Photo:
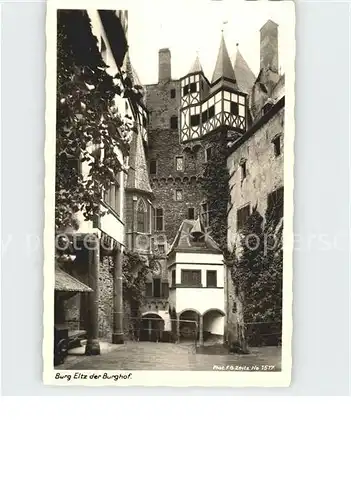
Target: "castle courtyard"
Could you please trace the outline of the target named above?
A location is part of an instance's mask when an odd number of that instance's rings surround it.
[[[281,346],[250,348],[250,354],[242,355],[228,353],[224,346],[211,346],[203,348],[195,348],[194,343],[179,343],[181,344],[146,342],[133,342],[129,341],[122,345],[113,345],[106,342],[101,343],[101,356],[84,356],[84,347],[71,350],[64,363],[55,368],[60,371],[65,370],[184,370],[199,371],[203,370],[228,371],[277,371],[281,369]]]

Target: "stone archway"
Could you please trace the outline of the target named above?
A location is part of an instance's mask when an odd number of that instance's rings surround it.
[[[182,311],[179,315],[179,341],[194,341],[198,336],[199,329],[200,315],[197,310],[190,309]]]
[[[146,341],[157,342],[162,339],[162,335],[164,331],[164,320],[156,313],[145,313],[142,317],[140,332],[139,337],[139,341]]]
[[[224,337],[225,314],[222,310],[216,309],[208,309],[203,315],[203,323],[204,341],[205,341],[211,338],[214,339],[223,339]]]

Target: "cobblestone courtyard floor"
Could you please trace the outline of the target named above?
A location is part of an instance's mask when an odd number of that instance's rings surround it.
[[[73,350],[66,359],[64,364],[56,367],[57,370],[151,370],[218,370],[222,369],[233,370],[247,369],[248,370],[277,371],[281,369],[281,347],[271,347],[251,348],[248,355],[229,354],[224,348],[212,350],[213,354],[209,353],[203,353],[206,349],[197,353],[194,344],[179,344],[144,342],[127,342],[122,345],[114,345],[103,342],[101,346],[101,355],[95,356],[84,356],[84,347]]]

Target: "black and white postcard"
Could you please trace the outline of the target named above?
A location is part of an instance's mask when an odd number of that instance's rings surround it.
[[[178,0],[174,5],[164,1],[53,1],[47,4],[46,139],[43,382],[53,385],[130,386],[289,386],[291,377],[294,121],[295,11],[292,1]]]

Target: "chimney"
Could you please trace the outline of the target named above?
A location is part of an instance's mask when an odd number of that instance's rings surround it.
[[[171,53],[169,49],[168,48],[164,48],[159,50],[159,82],[164,81],[170,80],[171,78]]]
[[[260,30],[260,69],[270,70],[273,72],[278,73],[279,69],[278,60],[278,25],[274,22],[272,20],[268,20],[262,27]]]

